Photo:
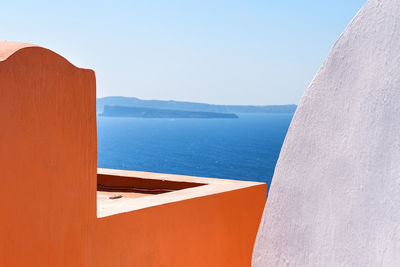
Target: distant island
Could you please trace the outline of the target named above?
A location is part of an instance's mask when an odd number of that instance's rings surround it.
[[[179,110],[165,109],[151,108],[141,107],[119,106],[114,106],[104,105],[103,112],[98,115],[108,117],[125,117],[148,118],[203,118],[207,119],[214,118],[238,118],[237,114],[229,113],[203,112],[199,111],[189,111]]]
[[[157,100],[143,100],[138,98],[132,97],[110,96],[112,97],[97,98],[97,114],[103,113],[105,106],[135,107],[140,108],[152,108],[165,110],[184,111],[204,112],[221,113],[232,113],[236,114],[245,113],[286,113],[293,114],[298,106],[294,105],[258,105],[260,106],[252,105],[218,105],[202,103],[188,102],[169,100],[171,101]]]

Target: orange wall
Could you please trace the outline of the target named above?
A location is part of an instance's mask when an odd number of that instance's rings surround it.
[[[0,62],[0,179],[0,266],[249,266],[254,242],[265,202],[266,189],[264,185],[193,199],[102,218],[96,218],[96,192],[97,166],[95,77],[93,71],[76,68],[63,58],[47,49],[36,47],[10,49],[10,44],[0,43],[0,55],[6,51],[12,51],[7,59]]]
[[[98,219],[96,224],[93,248],[96,256],[95,266],[246,266],[250,266],[252,251],[266,198],[266,185],[261,185],[252,187],[164,205]]]
[[[88,263],[87,258],[90,246],[89,229],[93,224],[96,213],[96,155],[95,76],[93,71],[76,68],[60,56],[46,49],[35,47],[27,47],[19,50],[0,63],[0,196],[0,266],[83,266]]]

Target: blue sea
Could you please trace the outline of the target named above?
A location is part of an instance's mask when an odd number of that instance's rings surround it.
[[[98,167],[107,168],[143,171],[220,178],[254,181],[270,183],[279,154],[293,114],[238,114],[240,119],[161,119],[127,118],[97,117],[98,135]]]

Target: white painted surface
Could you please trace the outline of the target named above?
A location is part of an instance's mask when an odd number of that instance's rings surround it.
[[[319,72],[303,97],[291,125],[278,162],[253,255],[253,266],[400,266],[400,0],[371,0],[363,8],[347,28],[333,48]]]

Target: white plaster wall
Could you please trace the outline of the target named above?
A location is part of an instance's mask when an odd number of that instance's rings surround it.
[[[302,99],[291,125],[279,158],[253,254],[253,266],[400,266],[400,0],[370,0],[355,17],[335,45]]]

